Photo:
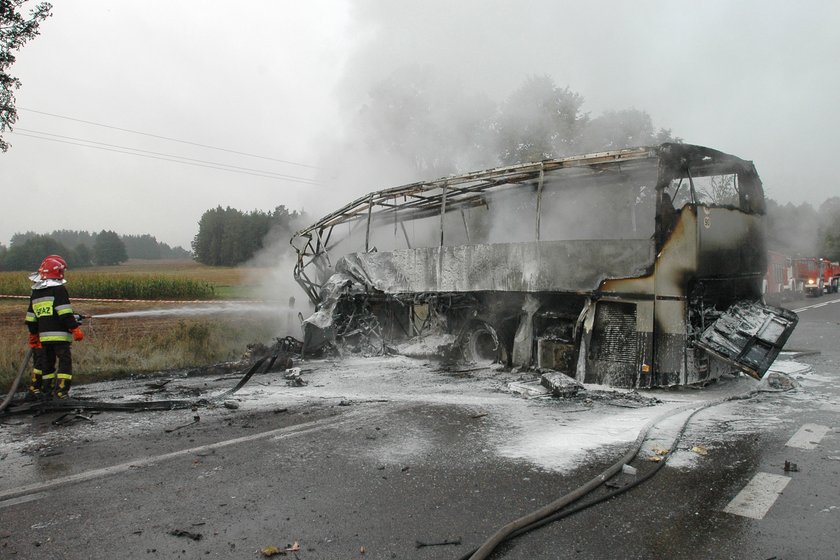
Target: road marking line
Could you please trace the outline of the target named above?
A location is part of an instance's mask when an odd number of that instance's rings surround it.
[[[724,512],[760,520],[764,517],[791,479],[789,477],[768,473],[758,472],[750,481],[723,510]]]
[[[41,499],[49,495],[47,492],[40,492],[6,500],[0,502],[0,508],[7,507]]]
[[[826,434],[831,429],[827,426],[812,424],[804,424],[788,441],[785,446],[803,449],[815,449],[821,440]]]
[[[826,306],[831,304],[840,303],[840,299],[836,299],[831,301],[815,304],[798,309],[793,310],[796,314],[806,310],[818,308]]]
[[[267,438],[281,439],[294,436],[307,434],[316,431],[322,430],[349,419],[338,417],[330,417],[308,423],[285,427],[218,442],[150,457],[142,458],[104,468],[95,469],[49,480],[0,491],[0,503],[7,498],[26,495],[39,492],[69,483],[77,483],[131,470],[150,466],[156,463],[188,455]]]

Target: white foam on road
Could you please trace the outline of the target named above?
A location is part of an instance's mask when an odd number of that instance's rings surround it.
[[[775,372],[782,373],[786,375],[803,375],[811,372],[812,370],[810,365],[791,360],[782,359],[778,359],[768,368],[768,372]]]
[[[751,480],[725,508],[724,512],[754,519],[762,519],[773,505],[786,486],[790,481],[790,477],[762,472],[758,472]]]

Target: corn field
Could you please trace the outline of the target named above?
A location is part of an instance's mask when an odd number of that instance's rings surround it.
[[[216,296],[214,284],[183,277],[146,274],[116,274],[97,272],[76,272],[68,276],[68,290],[72,298],[140,299],[145,300],[185,300],[212,299]],[[26,296],[31,293],[31,283],[24,272],[0,272],[0,294]]]

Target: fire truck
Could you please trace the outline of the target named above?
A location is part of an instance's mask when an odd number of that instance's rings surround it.
[[[799,258],[793,258],[791,267],[792,273],[790,280],[793,293],[809,296],[817,297],[822,295],[824,290],[824,278],[825,270],[824,259],[813,257],[803,257]]]
[[[826,259],[821,259],[823,286],[826,293],[838,293],[838,284],[840,284],[840,263],[829,261]]]

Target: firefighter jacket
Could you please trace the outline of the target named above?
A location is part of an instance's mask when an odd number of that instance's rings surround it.
[[[71,331],[79,326],[70,303],[68,292],[63,285],[54,285],[45,287],[33,288],[25,321],[30,333],[39,335],[41,343],[68,342],[73,342]]]

